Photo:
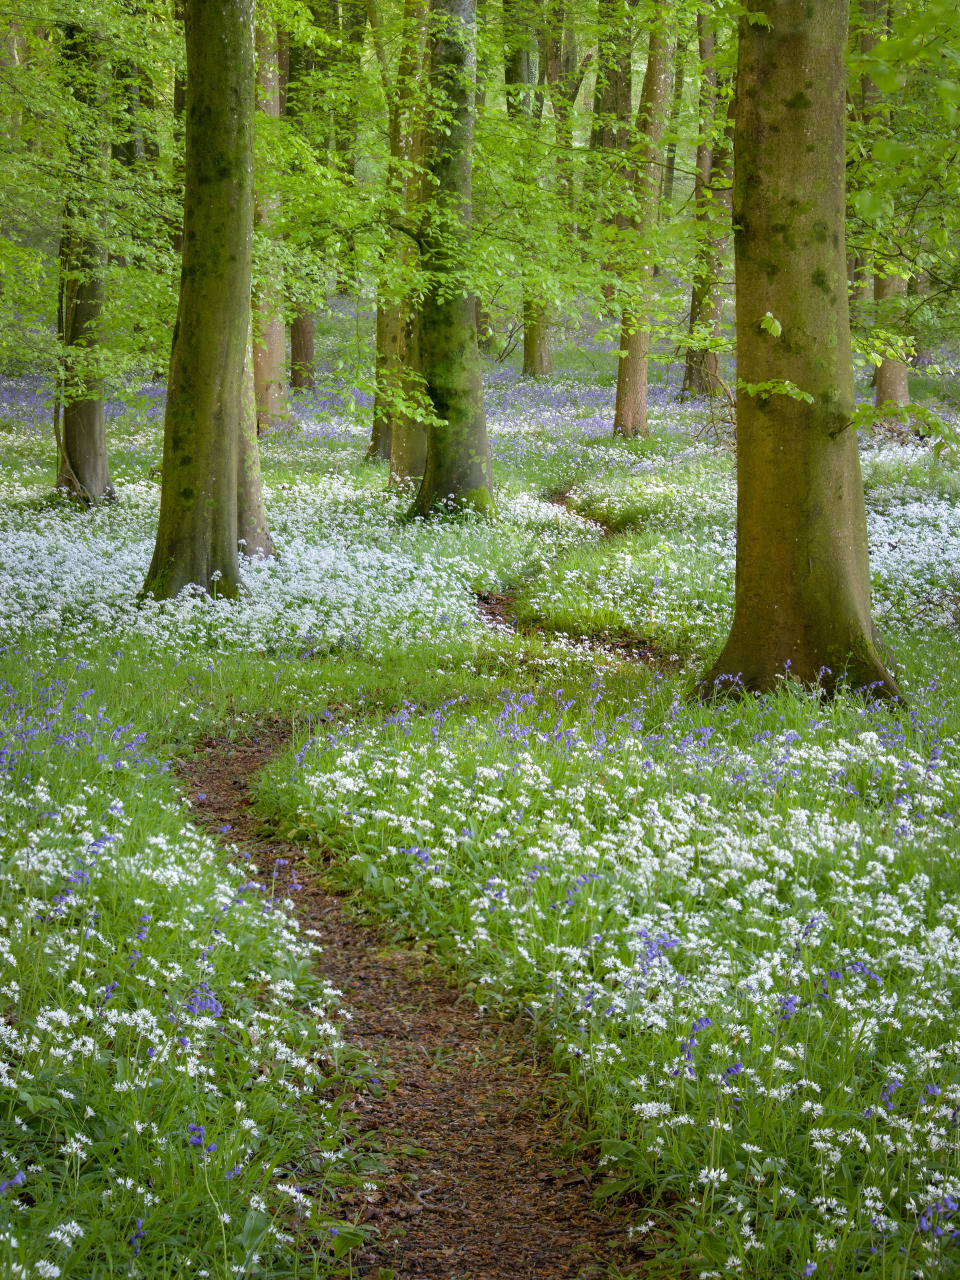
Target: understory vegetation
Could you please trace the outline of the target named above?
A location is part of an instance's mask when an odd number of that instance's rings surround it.
[[[407,521],[409,494],[384,490],[384,467],[364,461],[369,427],[351,399],[310,396],[261,445],[275,559],[243,562],[247,594],[232,602],[188,594],[169,604],[137,599],[153,544],[159,492],[158,392],[115,414],[109,430],[116,501],[88,511],[50,490],[52,457],[47,412],[28,381],[4,386],[0,496],[0,953],[4,1014],[0,1030],[0,1273],[12,1276],[342,1275],[361,1232],[338,1208],[339,1189],[376,1185],[377,1159],[355,1132],[349,1099],[372,1083],[291,899],[275,891],[275,868],[225,850],[193,823],[170,766],[178,752],[205,733],[240,737],[265,716],[289,724],[290,745],[257,780],[263,819],[308,850],[325,876],[393,934],[427,948],[487,1010],[523,1018],[552,1058],[600,1197],[627,1197],[638,1234],[654,1242],[646,1273],[667,1276],[930,1276],[960,1271],[960,751],[960,472],[925,440],[862,439],[876,619],[908,699],[906,708],[876,705],[856,689],[828,701],[785,682],[775,695],[704,705],[693,690],[729,628],[733,594],[735,485],[733,452],[707,442],[708,410],[653,393],[650,439],[611,440],[612,388],[579,376],[534,384],[499,371],[486,385],[499,517]]]

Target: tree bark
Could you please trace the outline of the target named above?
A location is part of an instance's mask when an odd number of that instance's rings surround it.
[[[784,677],[833,689],[841,679],[884,696],[901,696],[878,653],[871,613],[866,520],[856,432],[852,429],[853,394],[844,239],[846,6],[831,0],[747,0],[747,16],[741,18],[736,103],[734,213],[737,292],[738,385],[738,482],[736,601],[731,633],[719,658],[702,683],[705,693],[773,690]],[[769,383],[793,384],[803,399],[769,388]],[[752,25],[747,18],[762,13],[771,25]]]
[[[237,541],[240,551],[247,556],[272,556],[275,550],[273,540],[269,531],[263,499],[258,437],[258,427],[255,390],[251,315],[244,360],[242,397],[237,460]]]
[[[379,285],[376,330],[376,383],[372,437],[367,458],[389,460],[391,484],[422,477],[426,445],[426,426],[410,412],[411,402],[419,399],[419,348],[416,334],[418,318],[408,296],[392,296],[386,269]],[[419,170],[424,155],[424,103],[421,84],[425,69],[427,0],[405,0],[399,59],[394,83],[383,82],[388,101],[390,158],[387,176],[387,195],[393,206],[389,213],[413,229],[421,217],[422,179]],[[397,233],[391,245],[404,268],[414,267],[419,250],[414,237],[402,231]]]
[[[682,36],[677,40],[674,57],[673,76],[673,88],[667,129],[668,139],[664,155],[661,198],[662,206],[668,209],[672,202],[675,176],[677,144],[676,133],[682,104],[687,47],[687,36]],[[698,34],[705,18],[704,14],[698,10],[697,18]],[[703,118],[703,83],[701,79],[701,121]],[[703,55],[701,51],[701,66],[703,66]]]
[[[66,202],[60,248],[58,325],[62,357],[62,394],[55,399],[54,420],[59,466],[56,484],[93,505],[113,495],[107,457],[103,382],[97,359],[105,294],[106,251],[96,235],[104,212],[95,205],[102,199],[108,151],[92,117],[106,110],[105,62],[95,37],[76,27],[67,28],[64,45],[65,72],[76,99],[91,111],[90,133],[74,141],[71,148],[79,174],[77,189],[85,194]],[[60,424],[61,399],[63,412],[62,431]]]
[[[470,508],[489,515],[493,510],[491,460],[484,413],[475,320],[475,301],[466,286],[465,274],[470,254],[470,241],[476,18],[475,0],[435,0],[431,12],[431,90],[445,99],[450,110],[446,121],[432,124],[427,150],[427,168],[437,209],[423,236],[424,265],[429,283],[421,308],[419,336],[423,376],[434,417],[429,429],[424,475],[410,515],[428,516],[444,508]]]
[[[709,17],[701,12],[697,18],[699,54],[701,66],[700,102],[700,139],[697,150],[694,195],[695,217],[700,236],[691,295],[689,325],[691,337],[707,328],[713,337],[719,336],[721,314],[720,277],[723,253],[729,227],[729,206],[724,188],[728,180],[732,138],[728,127],[717,138],[718,86],[715,62],[715,32]],[[707,347],[692,345],[687,348],[681,396],[713,396],[720,387],[718,352]]]
[[[875,393],[875,404],[878,409],[885,407],[897,409],[909,406],[910,396],[908,379],[909,367],[905,361],[885,357],[876,370]],[[899,314],[894,314],[898,300],[906,298],[908,289],[908,281],[898,276],[878,274],[874,278],[874,300],[880,307],[879,320],[883,325],[886,311],[887,328],[896,329],[900,328],[901,318]],[[892,302],[893,308],[883,307]]]
[[[302,309],[296,312],[291,322],[290,331],[291,369],[290,383],[293,388],[315,390],[315,317],[312,310]]]
[[[506,113],[521,135],[521,147],[517,162],[523,164],[522,137],[525,131],[534,127],[531,117],[531,97],[534,81],[532,51],[535,46],[535,39],[529,22],[530,10],[522,0],[503,0],[503,43]],[[523,343],[522,376],[537,377],[549,375],[551,368],[550,329],[546,305],[537,297],[528,280],[524,279],[522,285],[521,317],[523,328]]]
[[[238,0],[228,5],[186,0],[187,96],[183,266],[166,404],[161,498],[157,540],[144,591],[160,598],[171,598],[189,583],[218,595],[234,596],[241,588],[237,549],[237,493],[244,362],[250,318],[253,178],[252,126],[254,105],[253,0]]]
[[[635,157],[634,184],[636,203],[635,230],[646,230],[654,221],[659,182],[658,160],[668,96],[669,74],[667,45],[659,26],[655,24],[650,31],[647,64],[636,124],[638,139]],[[634,301],[622,313],[614,422],[614,433],[626,437],[648,434],[647,407],[648,356],[650,343],[650,332]],[[641,295],[653,277],[653,265],[647,253],[641,250],[640,262],[630,265],[626,273],[636,292]]]
[[[254,291],[254,376],[258,429],[275,425],[287,415],[286,362],[282,278],[268,260]],[[271,119],[280,118],[280,87],[277,28],[274,23],[268,30],[258,25],[256,35],[257,77],[260,110]],[[258,193],[255,204],[255,224],[268,242],[279,211],[277,196]]]

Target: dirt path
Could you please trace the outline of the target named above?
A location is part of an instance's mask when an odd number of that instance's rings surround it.
[[[346,1029],[347,1038],[383,1064],[384,1075],[397,1083],[382,1099],[362,1095],[364,1123],[379,1131],[384,1148],[404,1147],[389,1157],[389,1172],[376,1193],[362,1198],[353,1213],[378,1228],[377,1240],[361,1252],[350,1275],[368,1280],[432,1277],[436,1280],[576,1280],[640,1274],[641,1255],[627,1244],[627,1219],[594,1210],[588,1179],[578,1167],[557,1157],[561,1133],[544,1108],[551,1091],[548,1074],[536,1063],[532,1045],[516,1027],[479,1016],[475,1004],[426,968],[420,955],[385,944],[375,931],[348,918],[339,899],[322,890],[295,845],[261,835],[248,791],[249,778],[278,750],[281,739],[275,728],[240,744],[208,740],[180,770],[197,819],[216,833],[230,823],[225,839],[264,858],[286,858],[304,890],[295,895],[302,923],[322,934],[321,970],[341,989],[353,1016]]]

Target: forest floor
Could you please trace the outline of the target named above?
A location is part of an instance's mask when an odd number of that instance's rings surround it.
[[[167,604],[138,600],[157,524],[160,397],[110,409],[114,503],[86,511],[53,491],[49,406],[28,379],[0,388],[0,1044],[0,1276],[132,1280],[387,1280],[644,1275],[652,1280],[778,1280],[824,1273],[886,1279],[953,1274],[960,1254],[960,664],[960,459],[925,438],[862,437],[875,624],[893,651],[908,707],[878,706],[856,689],[829,699],[788,682],[768,697],[705,705],[692,694],[730,627],[735,573],[735,458],[722,442],[703,439],[708,412],[654,388],[648,440],[613,440],[611,383],[568,376],[534,383],[491,368],[484,388],[497,484],[497,519],[406,520],[409,496],[385,487],[384,468],[366,460],[367,414],[347,387],[296,401],[294,420],[261,440],[267,506],[278,555],[242,563],[248,592],[233,602],[189,592]]]
[[[316,931],[322,951],[317,968],[343,994],[350,1041],[364,1052],[380,1073],[381,1091],[361,1093],[351,1104],[383,1153],[387,1170],[376,1191],[349,1194],[340,1207],[374,1232],[353,1259],[350,1274],[374,1280],[389,1275],[455,1280],[596,1280],[615,1266],[618,1275],[631,1275],[655,1242],[630,1247],[630,1217],[621,1209],[598,1212],[592,1194],[592,1164],[569,1155],[570,1133],[561,1126],[562,1097],[532,1038],[513,1022],[486,1016],[420,952],[396,944],[349,912],[343,898],[325,891],[316,880],[316,856],[306,857],[297,845],[266,832],[250,793],[249,778],[273,759],[287,734],[275,725],[243,742],[207,739],[177,767],[199,821],[215,834],[230,828],[225,838],[269,864],[283,863],[276,889],[281,895],[294,880],[299,924]]]

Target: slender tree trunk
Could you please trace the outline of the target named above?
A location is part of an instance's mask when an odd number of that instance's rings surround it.
[[[662,175],[662,207],[668,210],[672,202],[675,178],[677,143],[676,135],[683,98],[684,78],[687,49],[687,38],[683,36],[677,40],[674,57],[673,76],[673,88],[667,129],[668,139],[664,155],[664,163]],[[704,15],[698,11],[697,20],[699,30]],[[701,82],[701,121],[703,118],[702,80]],[[701,65],[704,57],[701,52]]]
[[[718,106],[714,29],[706,14],[697,16],[699,52],[701,67],[700,103],[700,140],[698,144],[694,196],[695,216],[700,237],[691,296],[689,327],[692,341],[698,331],[708,330],[713,338],[719,337],[721,314],[720,273],[729,224],[729,206],[723,190],[728,179],[732,138],[728,128],[717,138]],[[720,386],[718,352],[707,347],[692,345],[687,347],[681,397],[714,395]]]
[[[291,376],[290,380],[291,386],[297,389],[315,390],[315,319],[314,312],[308,308],[296,311],[290,326]]]
[[[317,66],[317,60],[312,50],[283,33],[279,43],[281,54],[279,69],[280,105],[281,113],[294,123],[311,109],[311,103],[304,100],[304,95],[309,92],[305,77]],[[304,298],[297,289],[287,301],[293,312],[290,324],[290,386],[297,389],[315,390],[315,310],[312,297]]]
[[[104,298],[105,251],[90,238],[65,233],[61,248],[62,295],[63,407],[62,431],[58,430],[58,472],[56,484],[94,505],[113,496],[108,464],[102,377],[89,363],[100,344],[100,329]]]
[[[530,22],[531,12],[522,0],[503,0],[503,41],[505,97],[507,114],[525,144],[527,131],[534,128],[531,112],[534,79],[532,53],[536,43]],[[521,317],[523,328],[523,349],[522,374],[526,377],[548,376],[551,370],[550,329],[547,308],[528,280],[524,279],[522,285]],[[517,159],[518,164],[524,164],[522,143]]]
[[[659,188],[658,158],[668,97],[669,75],[667,46],[659,26],[653,26],[650,32],[647,63],[637,121],[638,139],[634,182],[636,201],[636,228],[645,231],[655,220],[656,199]],[[650,342],[650,332],[636,304],[632,303],[622,313],[614,422],[614,433],[627,437],[648,434],[647,404],[648,357]],[[653,266],[647,253],[642,251],[641,259],[636,265],[630,264],[627,275],[638,294],[642,294],[652,280]]]
[[[276,424],[287,415],[285,331],[281,274],[268,262],[256,287],[253,300],[254,318],[254,377],[258,427],[262,429]],[[280,87],[277,28],[274,24],[268,29],[258,26],[256,35],[257,77],[260,110],[271,119],[280,118]],[[269,239],[279,211],[278,199],[273,195],[258,194],[255,205],[255,223],[263,236]]]
[[[252,126],[254,105],[253,0],[238,0],[228,5],[186,0],[187,96],[183,267],[167,394],[160,511],[156,547],[143,591],[161,598],[173,597],[188,583],[219,595],[234,596],[241,586],[237,551],[239,440],[243,410],[243,370],[250,320],[253,178]]]
[[[491,460],[483,405],[473,297],[461,283],[469,260],[472,171],[476,17],[475,0],[435,0],[431,12],[431,89],[444,97],[451,108],[446,122],[435,121],[430,132],[426,160],[440,225],[425,232],[424,263],[430,282],[421,308],[419,338],[423,374],[434,417],[429,430],[424,476],[410,514],[428,516],[444,508],[470,508],[488,514],[493,512]]]
[[[903,408],[910,405],[910,396],[908,379],[909,367],[905,361],[885,357],[876,370],[875,393],[875,404],[878,409],[886,406],[894,409]],[[880,309],[880,322],[887,320],[886,327],[899,329],[903,318],[898,314],[893,314],[892,307],[883,305],[893,303],[893,308],[897,308],[897,301],[906,298],[908,289],[908,280],[896,276],[877,274],[874,281],[874,298]]]
[[[242,553],[248,556],[270,556],[274,554],[274,544],[268,527],[262,492],[262,482],[259,451],[253,353],[252,315],[244,357],[242,398],[238,445],[237,494],[237,542]]]
[[[844,240],[846,6],[831,0],[747,0],[747,15],[740,20],[735,141],[734,221],[737,289],[738,391],[738,484],[736,602],[730,637],[704,682],[705,691],[774,690],[783,676],[830,688],[843,678],[887,696],[900,696],[878,654],[871,614],[866,518],[856,433],[852,428],[853,394]],[[748,385],[783,381],[800,390],[805,400],[781,393],[749,393]],[[778,335],[762,323],[769,315],[783,327]],[[748,18],[761,12],[770,25],[753,25]]]
[[[409,409],[419,395],[419,345],[416,337],[418,320],[408,296],[390,297],[389,270],[385,270],[379,286],[376,332],[376,386],[372,440],[366,456],[390,461],[391,484],[422,477],[426,444],[426,427]],[[419,170],[423,160],[424,136],[422,80],[425,72],[427,0],[405,0],[400,52],[394,84],[383,81],[388,98],[390,157],[387,178],[387,193],[394,206],[392,213],[399,220],[415,226],[421,217],[422,181]],[[409,269],[416,265],[418,249],[412,236],[399,232],[391,244],[403,267]]]
[[[596,216],[595,202],[600,198],[607,182],[623,182],[624,157],[632,107],[632,76],[630,11],[625,0],[598,0],[598,26],[599,30],[588,161],[584,186],[584,205],[581,221],[589,224]],[[603,290],[606,297],[612,297],[613,285],[607,282]],[[609,221],[608,215],[602,214],[604,220]]]
[[[54,423],[58,455],[57,485],[94,505],[113,495],[107,458],[103,380],[98,367],[105,288],[106,252],[97,234],[104,217],[96,202],[103,201],[108,151],[94,117],[106,111],[105,62],[97,38],[76,27],[67,28],[64,45],[65,72],[74,96],[90,113],[90,131],[73,141],[71,150],[80,175],[76,185],[85,195],[69,201],[65,208],[59,259],[60,274],[58,320],[62,365],[62,395],[56,398]],[[62,431],[59,418],[62,399]]]

